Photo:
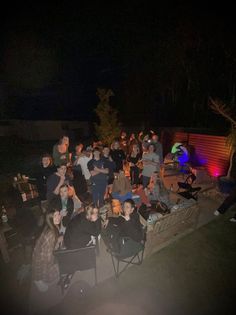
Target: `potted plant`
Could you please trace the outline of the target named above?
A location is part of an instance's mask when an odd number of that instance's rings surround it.
[[[236,167],[236,118],[234,118],[234,114],[233,114],[231,109],[230,106],[223,104],[221,101],[210,98],[210,106],[213,110],[216,113],[220,115],[230,122],[231,124],[231,130],[228,135],[226,142],[226,143],[230,148],[230,161],[228,170],[226,175],[220,176],[218,178],[218,184],[219,190],[223,193],[229,193],[230,190],[235,186],[236,186],[236,173],[235,175]]]

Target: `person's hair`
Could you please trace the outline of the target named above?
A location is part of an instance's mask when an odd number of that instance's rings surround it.
[[[42,162],[42,159],[45,158],[49,158],[50,162],[49,166],[50,164],[50,167],[53,163],[53,160],[51,155],[48,153],[43,153],[41,156],[41,161],[39,162]]]
[[[46,214],[45,221],[43,231],[48,230],[52,230],[54,232],[55,236],[55,244],[57,240],[57,239],[59,235],[59,230],[55,225],[53,221],[53,217],[55,212],[58,211],[59,213],[59,210],[57,209],[52,209]]]
[[[148,144],[147,148],[149,151],[150,146],[153,146],[154,150],[155,153],[156,149],[156,146],[155,148],[154,142],[153,144],[152,142]]]
[[[94,212],[94,208],[97,208],[95,207],[94,206],[90,204],[91,205],[86,206],[85,209],[85,215],[87,216],[91,216]]]
[[[58,169],[62,166],[66,166],[67,168],[67,166],[66,162],[62,162],[61,164],[57,166],[57,170]]]
[[[99,147],[94,147],[93,152],[95,151],[99,151],[101,154]]]
[[[59,188],[60,191],[62,188],[68,188],[70,187],[66,184],[62,184]]]
[[[135,204],[134,200],[130,198],[131,199],[127,199],[123,202],[125,203],[129,203],[133,209],[134,207],[135,209]]]
[[[69,138],[68,134],[65,134],[61,135],[62,136],[58,139],[61,140],[65,137]]]

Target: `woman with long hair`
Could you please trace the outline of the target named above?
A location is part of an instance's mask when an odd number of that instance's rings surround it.
[[[59,228],[61,221],[61,216],[59,211],[55,210],[54,212],[47,214],[46,219],[45,226],[41,234],[37,240],[33,251],[32,260],[32,280],[35,285],[40,292],[44,292],[48,290],[49,286],[59,280],[59,271],[58,266],[54,259],[53,251],[58,248],[62,241],[62,237],[59,234]]]

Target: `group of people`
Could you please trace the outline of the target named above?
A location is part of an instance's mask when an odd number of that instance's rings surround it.
[[[112,144],[104,144],[97,142],[85,147],[81,142],[75,146],[74,152],[69,151],[69,138],[64,135],[53,147],[52,154],[43,154],[38,170],[31,176],[35,179],[45,218],[44,225],[34,247],[32,257],[32,277],[34,286],[41,292],[45,292],[59,277],[59,270],[53,254],[54,250],[59,248],[72,249],[95,245],[100,237],[107,239],[112,239],[119,243],[119,238],[125,236],[129,237],[139,244],[142,240],[142,226],[140,222],[138,212],[141,207],[150,208],[155,205],[163,203],[170,209],[172,205],[169,196],[169,192],[164,185],[162,177],[163,157],[163,149],[157,135],[153,132],[146,136],[141,133],[136,137],[133,133],[128,140],[126,134],[122,132],[120,138],[114,140]],[[115,199],[120,205],[120,209],[116,215],[108,215],[108,209],[112,209],[112,203]],[[218,213],[223,213],[223,207]],[[104,207],[106,215],[104,216]]]
[[[85,247],[96,243],[100,235],[107,235],[113,233],[117,236],[127,236],[140,243],[142,239],[142,230],[137,211],[140,206],[144,204],[148,207],[154,200],[167,195],[161,180],[160,171],[163,161],[162,145],[158,140],[158,136],[154,134],[142,138],[141,132],[136,139],[134,133],[127,141],[126,134],[122,131],[120,139],[115,139],[112,144],[102,144],[98,142],[86,147],[80,142],[75,147],[74,152],[69,151],[69,139],[65,134],[53,147],[52,154],[47,153],[42,156],[40,166],[29,178],[36,184],[45,218],[45,223],[41,233],[35,244],[32,257],[32,278],[37,289],[42,292],[47,291],[49,286],[58,278],[59,272],[57,264],[54,258],[53,251],[60,247],[70,249]],[[101,216],[102,211],[112,208],[112,199],[120,202],[120,213],[116,216]]]

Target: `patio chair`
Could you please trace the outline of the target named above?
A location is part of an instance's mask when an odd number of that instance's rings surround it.
[[[187,199],[191,199],[191,198],[197,201],[198,197],[198,194],[201,189],[201,187],[192,187],[193,184],[196,179],[196,176],[192,173],[189,175],[188,175],[184,182],[178,182],[177,181],[178,187],[177,193]],[[182,189],[182,191],[179,190]]]
[[[111,255],[112,262],[116,278],[120,278],[118,277],[131,265],[140,265],[142,264],[145,247],[146,237],[147,228],[143,226],[142,230],[143,232],[142,242],[137,242],[132,239],[128,237],[120,237],[118,240],[119,244],[115,246],[115,244],[107,239],[105,237],[104,241],[105,245],[106,243],[108,253]],[[122,261],[124,264],[121,268],[120,264]]]
[[[76,271],[82,271],[87,270],[94,269],[95,286],[97,284],[97,280],[96,257],[96,246],[83,247],[85,248],[74,249],[70,250],[64,249],[55,250],[54,253],[55,256],[59,265],[60,279],[58,283],[61,286],[62,294],[64,293],[64,289],[69,285],[69,283]]]

